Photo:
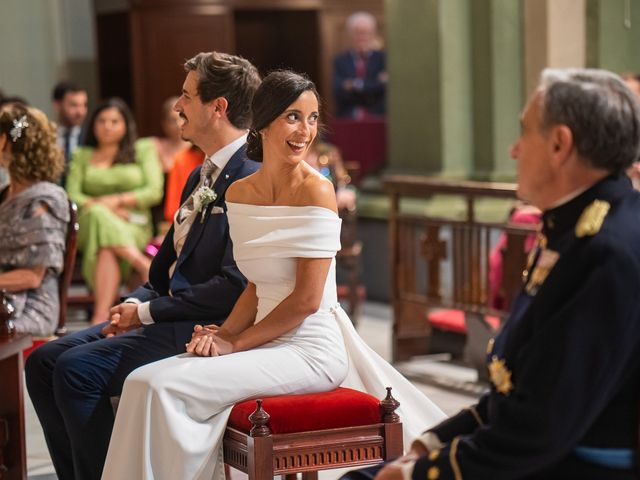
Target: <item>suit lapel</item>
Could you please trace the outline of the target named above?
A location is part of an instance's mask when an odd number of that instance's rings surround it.
[[[200,223],[200,213],[194,220],[186,239],[180,256],[178,260],[178,265],[182,263],[190,254],[193,249],[197,244],[204,230],[210,216],[211,209],[215,206],[220,206],[224,201],[224,195],[229,185],[235,181],[246,156],[246,146],[243,146],[236,151],[219,175],[213,187],[217,195],[216,200],[206,207],[205,213],[204,222]]]

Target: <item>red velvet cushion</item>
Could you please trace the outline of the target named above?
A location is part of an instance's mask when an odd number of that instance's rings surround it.
[[[280,434],[364,425],[379,423],[381,418],[380,401],[371,395],[346,388],[338,388],[333,391],[313,394],[297,395],[285,395],[263,399],[263,409],[271,416],[268,425],[273,434]],[[256,409],[256,400],[249,400],[235,405],[228,421],[228,426],[249,434],[252,425],[248,418]]]
[[[25,362],[30,353],[38,347],[48,342],[48,340],[46,339],[34,339],[32,344],[31,347],[27,348],[28,349],[23,350],[23,359]]]
[[[434,311],[428,314],[428,320],[434,328],[445,331],[449,331],[457,333],[465,334],[467,333],[464,313],[462,310],[448,309]],[[485,316],[485,320],[493,330],[497,330],[500,325],[500,318],[493,316]]]

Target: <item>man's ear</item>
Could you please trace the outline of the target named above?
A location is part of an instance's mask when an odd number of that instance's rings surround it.
[[[551,156],[554,162],[558,166],[564,164],[574,151],[573,135],[571,129],[565,125],[556,125],[551,128],[549,135],[549,144],[551,151]]]
[[[226,98],[222,97],[219,97],[213,100],[214,113],[215,112],[221,115],[226,113],[228,106],[228,102]]]

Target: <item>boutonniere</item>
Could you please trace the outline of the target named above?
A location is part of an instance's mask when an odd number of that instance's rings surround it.
[[[216,192],[212,188],[203,185],[195,192],[194,197],[194,209],[201,214],[200,224],[204,222],[205,215],[207,206],[212,202],[216,200],[217,196]]]

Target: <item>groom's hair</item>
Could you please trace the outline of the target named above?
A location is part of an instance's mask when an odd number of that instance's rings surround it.
[[[185,62],[184,67],[187,72],[194,71],[199,75],[197,90],[202,103],[208,103],[220,97],[224,97],[228,101],[227,118],[236,128],[249,129],[251,122],[251,101],[261,81],[257,68],[249,61],[239,56],[214,51],[212,52],[201,52]]]

